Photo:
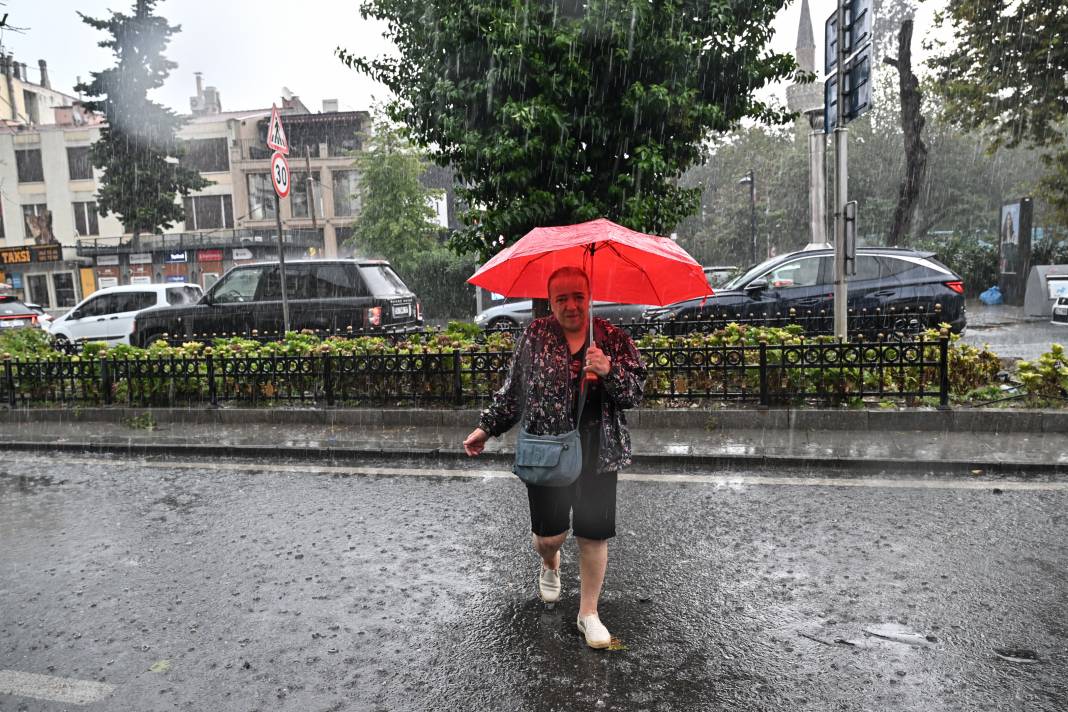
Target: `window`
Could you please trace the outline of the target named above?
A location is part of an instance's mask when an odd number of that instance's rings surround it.
[[[40,124],[39,102],[37,93],[24,89],[23,92],[23,97],[26,114],[26,118],[30,124]]]
[[[52,305],[49,292],[47,275],[42,274],[40,275],[29,275],[26,279],[28,301],[39,305],[45,308],[52,308]]]
[[[389,265],[382,264],[360,265],[360,272],[371,293],[377,297],[408,294],[410,290]]]
[[[315,266],[314,281],[314,293],[319,298],[343,298],[364,296],[363,285],[354,266],[345,264],[331,263],[323,263]]]
[[[357,172],[353,170],[334,171],[332,175],[333,181],[333,192],[334,216],[355,216],[358,211],[358,200],[356,196],[357,184]]]
[[[291,191],[290,195],[292,216],[303,218],[310,217],[310,213],[308,197],[308,172],[292,172],[291,177]],[[313,180],[316,184],[316,190],[318,190],[319,172],[314,170],[311,175]],[[314,205],[317,217],[321,217],[318,203]]]
[[[215,304],[249,302],[254,300],[263,268],[258,267],[233,270],[224,280],[216,284],[212,295],[212,300]]]
[[[47,228],[47,225],[43,226],[38,218],[43,218],[47,221],[48,215],[47,204],[27,204],[22,206],[24,218],[25,239],[28,240],[40,241],[43,228]]]
[[[89,146],[80,146],[78,147],[68,147],[67,149],[69,176],[71,180],[78,180],[93,179],[93,174]]]
[[[170,288],[166,290],[166,296],[168,305],[185,305],[194,304],[198,302],[202,294],[200,289],[191,286]]]
[[[39,149],[15,150],[18,182],[23,183],[44,181],[41,153]]]
[[[61,308],[64,307],[71,307],[77,302],[76,298],[73,273],[57,273],[53,274],[53,283],[56,299],[56,306]]]
[[[107,294],[95,297],[86,302],[77,313],[76,318],[82,319],[92,317],[97,317],[115,313],[115,308],[117,304],[115,294]]]
[[[217,196],[202,196],[188,197],[184,199],[185,219],[186,230],[197,230],[233,228],[234,224],[233,220],[232,199],[230,195],[219,195]]]
[[[98,216],[96,202],[75,202],[73,205],[75,220],[75,229],[78,236],[99,235]]]
[[[274,190],[268,173],[249,173],[247,177],[248,185],[248,196],[249,206],[248,219],[253,220],[275,219]]]
[[[112,296],[116,297],[115,313],[138,311],[156,306],[157,302],[157,296],[155,292],[132,292],[119,292]]]
[[[824,257],[810,257],[788,262],[773,269],[765,275],[770,287],[774,288],[793,287],[803,287],[814,286],[820,283],[821,271],[821,266],[824,262],[828,262],[830,258]]]
[[[856,274],[851,278],[857,280],[862,280],[877,279],[884,275],[885,273],[880,262],[876,257],[868,255],[857,255]]]
[[[223,138],[189,140],[185,143],[186,153],[181,159],[182,165],[199,172],[226,172],[230,170],[228,140]]]
[[[286,290],[288,299],[307,299],[315,297],[312,284],[311,265],[306,264],[287,265],[286,274]],[[260,299],[269,300],[281,300],[281,286],[280,271],[277,266],[267,268],[265,276],[265,283]]]

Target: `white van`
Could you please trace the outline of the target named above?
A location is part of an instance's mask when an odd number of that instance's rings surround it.
[[[143,310],[160,306],[194,304],[202,297],[203,291],[199,285],[186,283],[115,286],[98,290],[77,305],[68,313],[54,320],[47,329],[57,349],[71,350],[77,345],[92,341],[102,341],[109,345],[128,344],[136,314]]]

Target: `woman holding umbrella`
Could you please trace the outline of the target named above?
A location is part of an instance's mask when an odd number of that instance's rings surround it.
[[[631,444],[623,411],[640,404],[646,372],[630,335],[606,321],[592,318],[592,299],[633,304],[667,304],[712,293],[701,266],[671,239],[636,232],[604,218],[575,225],[536,228],[488,261],[467,281],[504,296],[541,298],[548,294],[551,316],[532,321],[517,344],[506,380],[463,445],[469,456],[480,454],[488,437],[501,435],[522,420],[524,434],[571,437],[577,427],[582,456],[581,471],[572,485],[558,487],[527,485],[534,544],[543,562],[537,580],[538,595],[549,604],[560,599],[560,550],[570,526],[579,544],[580,595],[577,625],[591,648],[607,648],[612,638],[598,616],[598,601],[607,564],[607,540],[615,535],[616,486],[618,470],[631,463]]]
[[[538,595],[548,604],[560,598],[560,550],[571,527],[579,546],[580,600],[577,624],[590,648],[607,648],[612,638],[598,617],[598,602],[607,565],[607,541],[615,535],[617,470],[631,462],[630,440],[623,411],[640,403],[646,370],[629,335],[601,318],[593,320],[594,341],[588,344],[590,285],[586,272],[575,266],[563,266],[552,273],[547,284],[551,316],[532,321],[518,342],[505,383],[481,416],[479,425],[463,443],[468,456],[480,454],[488,437],[501,435],[522,419],[527,432],[537,434],[563,433],[578,427],[582,446],[582,473],[570,486],[554,487],[527,484],[534,547],[543,562],[537,580]],[[580,423],[575,423],[576,402],[585,385],[585,397]]]

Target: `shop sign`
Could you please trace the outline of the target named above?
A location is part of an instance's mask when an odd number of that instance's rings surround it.
[[[151,277],[145,276],[132,276],[129,282],[133,285],[143,285],[152,284]]]
[[[129,265],[152,264],[152,253],[131,253],[129,256]]]
[[[198,250],[197,257],[198,262],[216,262],[224,260],[224,254],[222,249],[213,249],[209,250]]]
[[[166,278],[166,282],[186,282],[187,279],[185,275],[168,275]]]
[[[253,255],[250,249],[244,248],[234,248],[232,251],[232,256],[234,260],[248,260],[253,259]]]
[[[47,262],[56,262],[62,260],[62,249],[60,245],[45,245],[41,246],[32,246],[5,248],[0,249],[0,266],[5,265],[25,264]]]
[[[180,263],[186,263],[188,260],[188,255],[187,251],[180,251],[176,252],[168,252],[165,262],[169,264]]]
[[[96,270],[98,276],[113,276],[117,277],[119,275],[119,271],[117,267],[98,267]]]
[[[98,277],[98,285],[100,289],[118,286],[118,277]]]
[[[12,273],[10,276],[11,280],[11,284],[13,289],[23,289],[22,276],[20,273]]]
[[[117,255],[101,255],[96,257],[96,262],[97,266],[115,266],[119,265],[119,256]]]

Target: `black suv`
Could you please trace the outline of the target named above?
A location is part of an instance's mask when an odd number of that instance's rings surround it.
[[[667,333],[687,332],[685,320],[735,319],[750,320],[785,317],[793,308],[797,316],[833,313],[833,250],[819,247],[772,258],[754,267],[727,283],[706,300],[696,299],[648,310],[643,317],[656,322]],[[934,253],[898,248],[867,247],[857,249],[856,274],[847,278],[848,309],[857,314],[889,311],[932,315],[922,327],[937,326],[937,322],[948,322],[954,332],[960,333],[966,325],[964,286],[961,277],[937,260]]]
[[[421,304],[387,262],[378,260],[319,260],[286,262],[286,279],[291,331],[306,329],[345,332],[350,326],[354,330],[377,328],[393,330],[414,330],[422,327]],[[145,347],[167,335],[173,343],[188,340],[205,341],[222,334],[250,334],[255,329],[263,338],[283,332],[283,314],[279,263],[273,262],[237,266],[228,271],[196,304],[150,309],[137,314],[130,340],[133,345]]]

